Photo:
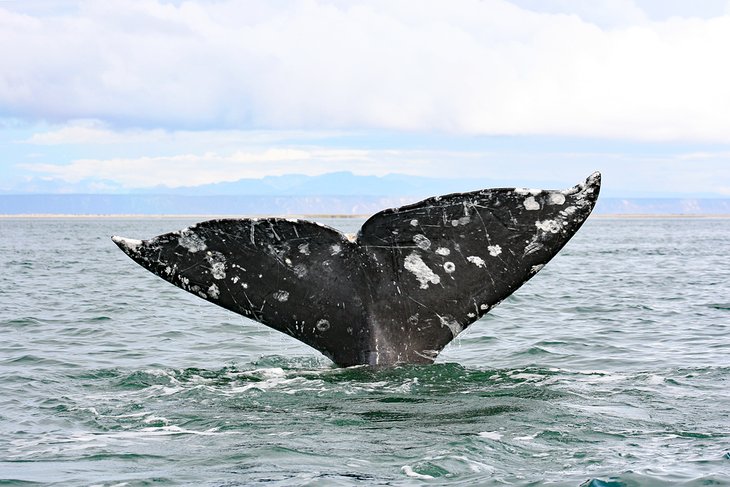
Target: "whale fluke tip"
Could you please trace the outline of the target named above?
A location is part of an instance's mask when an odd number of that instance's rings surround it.
[[[131,239],[118,236],[112,236],[111,238],[114,243],[127,254],[136,251],[138,247],[142,244],[142,240]]]
[[[601,174],[599,171],[595,171],[587,177],[585,181],[563,191],[563,194],[568,195],[593,194],[594,203],[597,197],[601,187]]]

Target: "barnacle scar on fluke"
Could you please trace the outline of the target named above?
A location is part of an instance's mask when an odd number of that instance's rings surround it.
[[[431,363],[451,340],[530,279],[567,243],[591,213],[600,191],[600,174],[596,171],[585,182],[565,191],[498,188],[433,197],[417,203],[379,212],[365,222],[354,240],[327,226],[308,221],[277,218],[209,220],[183,230],[141,241],[112,236],[112,240],[130,257],[151,272],[193,294],[287,334],[315,348],[341,366]]]

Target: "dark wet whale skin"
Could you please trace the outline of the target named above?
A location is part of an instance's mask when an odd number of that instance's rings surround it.
[[[435,197],[403,207],[381,211],[366,221],[354,240],[332,228],[309,221],[277,218],[212,220],[144,241],[113,237],[116,244],[135,261],[158,276],[191,293],[289,335],[317,349],[340,366],[412,363],[432,363],[440,351],[457,335],[529,280],[562,248],[586,220],[595,205],[600,189],[600,173],[593,173],[584,183],[564,191],[556,191],[500,188]]]

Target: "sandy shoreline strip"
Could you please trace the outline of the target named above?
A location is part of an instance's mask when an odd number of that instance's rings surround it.
[[[233,218],[266,218],[273,217],[295,219],[316,219],[320,218],[335,219],[366,219],[373,215],[367,214],[309,214],[287,215],[267,215],[263,214],[253,215],[219,215],[197,214],[182,215],[174,214],[0,214],[0,219],[194,219],[201,220]],[[594,214],[589,217],[594,219],[730,219],[730,214]]]

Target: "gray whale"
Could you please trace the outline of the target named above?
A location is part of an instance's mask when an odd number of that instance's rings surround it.
[[[339,366],[431,363],[450,341],[535,275],[571,238],[591,213],[600,191],[600,174],[595,172],[584,183],[563,191],[500,188],[432,197],[417,203],[379,212],[366,221],[354,239],[332,228],[310,221],[278,218],[222,219],[206,221],[180,231],[164,234],[145,241],[111,237],[121,250],[146,269],[186,291],[287,334],[322,352]]]

